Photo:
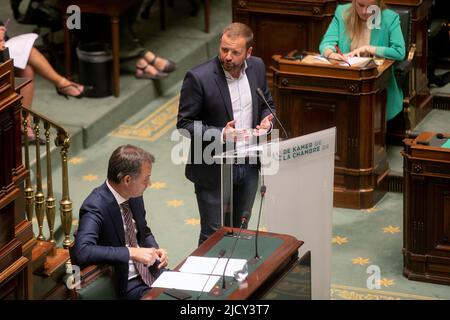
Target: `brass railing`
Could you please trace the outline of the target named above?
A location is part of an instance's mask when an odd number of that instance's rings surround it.
[[[25,163],[26,169],[30,171],[31,167],[30,160],[30,152],[32,145],[34,145],[36,160],[34,174],[35,172],[35,189],[33,189],[33,185],[30,174],[25,182],[25,202],[27,218],[31,223],[35,212],[38,225],[38,233],[37,240],[42,241],[46,240],[44,233],[44,218],[46,215],[47,220],[49,235],[47,239],[50,243],[55,243],[55,233],[56,201],[53,188],[54,183],[52,173],[53,170],[51,154],[51,144],[50,137],[53,131],[57,133],[53,143],[59,150],[61,157],[62,179],[62,196],[60,202],[61,223],[64,234],[63,247],[67,248],[71,245],[72,205],[69,195],[68,160],[68,153],[70,145],[70,135],[65,129],[57,124],[53,121],[26,107],[22,107],[23,130]],[[45,195],[43,191],[43,180],[42,161],[46,161],[47,194]],[[41,150],[40,143],[42,127],[45,144],[45,160],[41,159]],[[30,143],[27,132],[29,127],[31,127],[35,137],[34,143]]]

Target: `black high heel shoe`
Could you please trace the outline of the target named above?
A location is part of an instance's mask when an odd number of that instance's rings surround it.
[[[70,84],[65,86],[59,87],[55,86],[55,87],[57,94],[63,96],[67,99],[69,99],[69,97],[73,97],[79,99],[84,97],[89,89],[86,85],[85,87],[84,85],[83,90],[80,90],[79,85],[75,83],[71,82]],[[71,88],[69,87],[73,87],[75,88],[80,92],[78,93],[80,94],[76,95],[69,94],[67,89]]]

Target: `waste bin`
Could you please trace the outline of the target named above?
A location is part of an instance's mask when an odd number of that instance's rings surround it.
[[[94,43],[79,44],[76,49],[77,56],[79,60],[79,76],[81,84],[92,87],[93,88],[86,92],[86,97],[104,97],[112,95],[112,54],[109,45],[105,43]]]

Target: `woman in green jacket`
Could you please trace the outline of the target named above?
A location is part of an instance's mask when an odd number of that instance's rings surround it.
[[[405,55],[405,44],[400,25],[400,20],[398,14],[391,10],[386,9],[382,0],[353,0],[352,3],[338,6],[332,21],[320,44],[319,50],[322,55],[328,58],[340,60],[344,60],[348,57],[372,55],[395,60],[403,60]],[[403,100],[403,94],[396,81],[392,70],[392,76],[387,88],[387,104],[386,111],[387,121],[393,118],[402,110]],[[373,5],[377,6],[375,10],[371,10]]]

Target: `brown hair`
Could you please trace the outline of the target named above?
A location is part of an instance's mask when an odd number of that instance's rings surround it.
[[[352,0],[352,4],[344,14],[344,18],[346,29],[350,36],[350,40],[359,39],[363,32],[363,28],[367,25],[359,18],[356,8],[356,0]],[[377,0],[377,4],[382,12],[386,7],[386,6],[383,0]]]
[[[246,42],[246,47],[247,49],[253,46],[253,33],[251,29],[246,25],[242,23],[236,22],[232,23],[225,27],[222,33],[221,37],[225,34],[231,38],[233,39],[241,37],[245,38]]]
[[[155,157],[151,154],[141,148],[128,144],[127,145],[123,145],[114,150],[109,160],[108,167],[107,177],[109,181],[116,183],[120,183],[124,176],[129,175],[134,178],[138,176],[141,172],[142,163],[147,162],[150,164],[155,162]]]

